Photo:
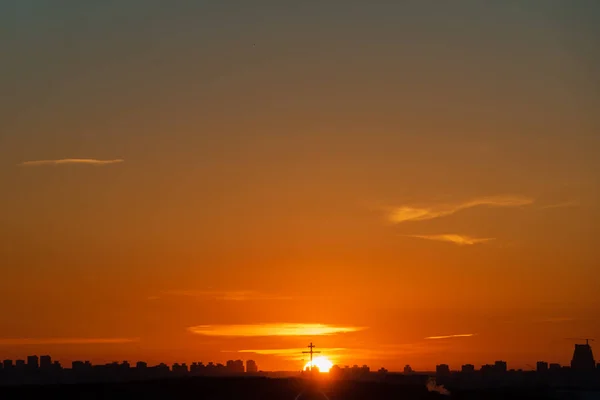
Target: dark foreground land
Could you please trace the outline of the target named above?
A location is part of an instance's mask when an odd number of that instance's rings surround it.
[[[314,383],[298,379],[240,378],[189,378],[136,382],[76,384],[66,385],[43,385],[0,387],[0,399],[32,399],[37,398],[52,399],[190,399],[225,400],[233,399],[272,400],[300,400],[319,399],[342,400],[375,400],[392,399],[396,400],[439,399],[509,399],[513,400],[524,399],[591,399],[600,398],[590,394],[548,391],[543,389],[524,389],[464,391],[453,393],[449,396],[434,392],[429,392],[425,386],[378,382],[324,382]]]

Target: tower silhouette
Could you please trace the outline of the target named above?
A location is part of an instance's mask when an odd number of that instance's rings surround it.
[[[587,344],[575,344],[575,347],[571,364],[571,369],[579,371],[593,371],[596,367],[594,358],[592,350],[589,344],[590,339],[585,339]]]
[[[303,351],[303,354],[310,354],[310,371],[312,374],[313,368],[313,354],[317,354],[321,352],[319,351],[314,351],[314,349],[316,346],[311,342],[308,347],[309,349],[309,351]]]

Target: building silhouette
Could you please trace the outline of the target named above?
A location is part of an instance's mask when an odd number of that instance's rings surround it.
[[[175,363],[172,367],[172,371],[174,374],[183,375],[187,374],[188,370],[188,368],[186,364],[184,362],[183,364]]]
[[[500,373],[506,373],[507,371],[507,363],[504,361],[496,361],[494,365],[494,368],[495,372]]]
[[[461,372],[464,373],[474,373],[475,371],[475,366],[472,364],[466,364],[461,367]]]
[[[436,375],[438,378],[443,377],[448,377],[450,374],[450,370],[449,365],[445,364],[441,364],[436,366]]]
[[[549,366],[549,370],[552,371],[560,371],[562,368],[560,364],[556,363],[551,363]]]
[[[246,363],[246,372],[249,373],[257,373],[258,371],[258,367],[255,361],[253,360],[247,360]]]
[[[228,373],[239,374],[243,374],[245,370],[244,368],[244,364],[242,360],[228,360],[226,363],[226,368]]]
[[[549,368],[549,366],[547,362],[542,361],[538,361],[536,365],[536,371],[540,373],[547,372]]]
[[[51,358],[49,355],[45,355],[40,357],[40,369],[45,370],[51,370],[53,366]]]
[[[34,355],[27,357],[27,368],[31,370],[37,370],[39,367],[39,360],[38,356]]]
[[[591,371],[595,369],[596,365],[591,347],[589,343],[583,344],[576,344],[575,347],[571,364],[571,369],[578,371]]]

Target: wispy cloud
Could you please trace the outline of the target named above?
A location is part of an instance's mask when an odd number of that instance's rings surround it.
[[[302,360],[305,356],[304,351],[306,351],[306,348],[291,348],[287,349],[259,349],[249,350],[227,351],[225,352],[245,353],[249,353],[261,355],[270,355],[279,357],[291,360]],[[318,350],[325,354],[329,355],[334,353],[338,353],[347,351],[349,349],[343,348],[318,348]]]
[[[475,238],[464,235],[454,234],[439,234],[437,235],[406,235],[404,236],[415,238],[429,240],[447,242],[453,243],[459,245],[473,245],[488,242],[496,239],[492,238]]]
[[[292,299],[291,297],[274,294],[263,293],[254,291],[214,291],[192,290],[173,290],[162,292],[163,295],[172,296],[195,297],[209,298],[226,301],[243,301],[288,300]]]
[[[544,318],[536,320],[536,322],[543,323],[564,323],[576,321],[576,319],[571,317],[550,317],[548,318]]]
[[[479,206],[498,207],[518,207],[533,204],[534,200],[528,197],[514,196],[494,196],[488,197],[478,198],[457,204],[441,204],[425,206],[405,205],[393,208],[389,214],[390,221],[394,223],[401,223],[411,221],[421,221],[434,219],[451,215],[463,210]]]
[[[125,161],[122,159],[105,160],[91,159],[59,159],[55,160],[46,160],[26,161],[17,165],[24,166],[37,166],[58,165],[75,164],[94,165],[99,166],[113,164],[122,163]]]
[[[548,209],[567,208],[577,207],[581,205],[580,204],[579,201],[573,200],[574,201],[569,201],[558,203],[547,205],[540,208],[544,210]]]
[[[273,323],[272,323],[270,324],[227,325],[201,325],[187,328],[189,331],[195,334],[209,336],[232,337],[258,337],[281,336],[320,336],[354,332],[367,329],[363,327],[353,327],[318,324]]]
[[[426,340],[439,340],[457,338],[472,337],[477,335],[476,334],[469,334],[459,334],[440,336],[432,336],[424,338]]]
[[[0,345],[6,346],[29,345],[67,345],[90,344],[121,344],[138,342],[140,338],[0,338]]]

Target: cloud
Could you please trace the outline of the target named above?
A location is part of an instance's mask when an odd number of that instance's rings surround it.
[[[498,207],[516,207],[533,204],[534,200],[530,198],[518,196],[495,196],[489,197],[477,198],[463,203],[451,205],[447,204],[442,204],[427,206],[420,206],[406,205],[394,208],[390,211],[389,216],[390,221],[394,223],[401,223],[411,221],[421,221],[439,218],[451,215],[463,210],[479,206]]]
[[[536,322],[543,323],[563,323],[576,321],[576,319],[575,318],[567,317],[550,317],[548,318],[544,318],[537,320],[536,321]]]
[[[541,207],[541,209],[545,210],[547,209],[568,208],[576,207],[580,206],[580,205],[579,201],[568,201],[560,203],[552,204]]]
[[[266,349],[244,350],[233,351],[239,353],[249,353],[261,355],[268,355],[275,356],[283,358],[290,360],[302,360],[306,355],[302,353],[308,350],[305,348],[292,348],[288,349]],[[317,350],[329,355],[333,353],[338,353],[347,351],[349,349],[343,348],[318,348]]]
[[[121,344],[138,342],[140,338],[0,338],[0,345],[6,346],[29,345],[68,345],[91,344]]]
[[[56,160],[45,160],[29,161],[18,164],[18,165],[23,166],[37,166],[56,165],[75,164],[79,164],[94,165],[99,166],[113,164],[122,163],[125,161],[122,159],[107,160],[87,159],[60,159]]]
[[[429,240],[448,242],[453,243],[459,245],[473,245],[487,242],[496,239],[492,238],[475,238],[464,235],[454,234],[440,234],[436,235],[404,235],[410,237]]]
[[[189,331],[195,334],[209,336],[232,337],[258,337],[281,336],[316,336],[329,335],[354,332],[367,329],[363,327],[353,327],[337,326],[321,324],[306,324],[284,323],[274,323],[270,324],[229,325],[201,325],[187,328]]]
[[[476,334],[453,334],[455,335],[437,336],[432,336],[424,338],[426,340],[439,340],[456,338],[471,337],[476,336]]]
[[[292,297],[272,294],[269,294],[252,291],[207,291],[185,290],[174,290],[162,292],[163,295],[192,297],[203,297],[212,298],[217,300],[230,301],[248,301],[259,300],[263,301],[268,300],[290,300]]]

